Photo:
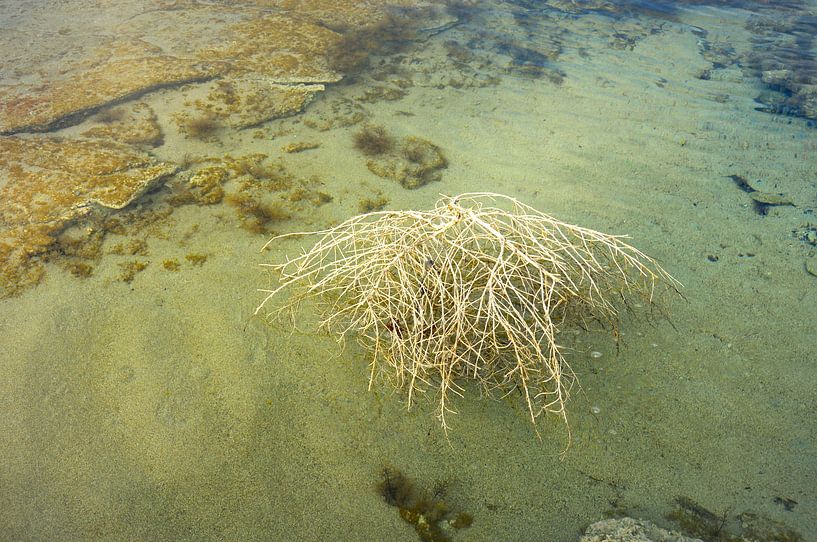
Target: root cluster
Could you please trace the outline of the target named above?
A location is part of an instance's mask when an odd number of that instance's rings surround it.
[[[679,284],[654,261],[617,236],[563,223],[510,197],[491,193],[469,193],[441,199],[431,211],[379,211],[356,216],[325,231],[292,233],[273,238],[270,243],[292,236],[318,236],[317,242],[303,254],[282,263],[267,264],[280,279],[255,312],[263,311],[275,299],[273,314],[296,307],[304,298],[313,298],[323,303],[322,326],[342,339],[353,335],[372,354],[370,385],[382,378],[407,391],[409,407],[419,392],[436,391],[437,412],[444,429],[452,395],[462,396],[467,379],[478,383],[488,394],[520,392],[533,423],[545,411],[565,417],[565,404],[575,380],[559,343],[559,332],[568,324],[585,326],[595,321],[616,330],[620,308],[634,295],[651,304],[655,287],[660,284],[675,289]]]

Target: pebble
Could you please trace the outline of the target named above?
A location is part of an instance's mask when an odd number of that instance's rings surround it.
[[[805,269],[807,273],[813,276],[817,276],[817,258],[809,258],[805,263]]]

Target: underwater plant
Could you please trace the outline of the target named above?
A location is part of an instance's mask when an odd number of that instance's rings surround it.
[[[266,245],[307,235],[319,238],[305,253],[281,263],[264,264],[280,276],[279,284],[267,294],[256,313],[291,289],[270,316],[295,307],[306,297],[324,302],[322,326],[342,339],[352,335],[371,352],[370,387],[380,377],[407,391],[409,407],[418,392],[436,388],[440,423],[446,430],[451,395],[463,395],[462,380],[476,381],[488,394],[497,390],[503,394],[519,390],[534,426],[541,413],[552,412],[566,419],[565,404],[575,378],[564,357],[558,337],[565,323],[603,322],[616,331],[619,308],[633,295],[651,304],[657,283],[676,290],[679,284],[653,260],[618,237],[562,222],[510,197],[491,193],[469,193],[442,199],[429,211],[378,211],[355,216],[328,230],[274,236]]]
[[[375,156],[385,154],[391,151],[394,146],[394,139],[386,131],[384,127],[373,125],[367,125],[353,135],[353,140],[355,147],[365,155],[370,156]]]
[[[181,127],[188,137],[198,139],[204,141],[209,141],[213,139],[221,127],[221,125],[215,115],[209,114],[198,116],[185,119]]]

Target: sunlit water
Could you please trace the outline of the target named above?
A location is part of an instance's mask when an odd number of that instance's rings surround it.
[[[175,84],[118,100],[125,109],[138,102],[149,105],[164,136],[145,151],[156,158],[181,164],[181,171],[125,209],[71,225],[68,233],[100,244],[88,259],[64,247],[35,257],[45,272],[41,282],[0,301],[0,534],[3,540],[417,540],[417,533],[377,491],[385,464],[403,472],[420,492],[442,484],[447,507],[473,516],[471,527],[447,530],[452,540],[577,540],[588,524],[611,515],[635,516],[712,541],[740,535],[757,540],[816,540],[817,344],[817,220],[813,216],[817,195],[817,6],[812,2],[566,2],[480,2],[410,15],[423,18],[405,34],[394,30],[349,44],[346,78],[318,93],[303,112],[240,129],[220,122],[197,135],[181,114],[200,115],[194,100],[207,101],[212,83]],[[442,195],[467,191],[502,192],[571,223],[631,236],[634,245],[654,257],[684,285],[681,297],[662,300],[670,319],[637,311],[623,318],[618,345],[608,330],[563,330],[569,363],[580,381],[568,405],[568,424],[548,417],[534,431],[520,397],[482,398],[474,386],[454,402],[447,435],[434,417],[435,397],[406,410],[404,394],[376,385],[369,391],[368,355],[350,340],[344,347],[315,329],[315,307],[305,306],[291,326],[286,320],[269,324],[253,314],[272,278],[258,265],[302,250],[298,241],[283,241],[261,252],[271,234],[322,228],[366,210],[428,208]],[[234,16],[201,11],[219,4],[159,2],[115,7],[79,1],[3,6],[3,86],[51,76],[64,61],[81,64],[95,39],[120,32],[177,54]],[[419,180],[384,178],[353,143],[363,125],[381,126],[396,139],[418,137],[440,148],[448,167]],[[224,199],[185,195],[185,170],[233,163]],[[45,130],[71,139],[106,121],[89,114]],[[724,521],[720,535],[706,530],[714,517]],[[285,146],[304,143],[315,148],[287,153]],[[327,27],[349,35],[353,30],[327,21]],[[221,9],[254,10],[252,2]]]

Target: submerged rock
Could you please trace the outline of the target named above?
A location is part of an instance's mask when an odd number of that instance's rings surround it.
[[[699,539],[687,537],[679,533],[662,529],[648,521],[624,517],[625,518],[603,520],[589,526],[579,542],[703,542]]]
[[[301,112],[318,93],[323,92],[326,87],[322,84],[281,84],[268,77],[260,76],[245,76],[237,78],[224,79],[209,83],[207,102],[197,102],[193,107],[196,115],[211,119],[218,124],[234,129],[242,129],[260,125],[271,120],[294,115]],[[186,118],[193,118],[188,111],[177,114],[177,122],[184,128]]]
[[[385,152],[367,161],[367,168],[373,173],[381,177],[393,179],[406,189],[414,189],[419,188],[431,182],[439,181],[442,176],[442,170],[447,169],[448,163],[441,150],[438,146],[424,139],[412,136],[402,138],[391,152]]]
[[[121,209],[177,171],[176,165],[157,160],[143,151],[162,144],[168,116],[205,142],[222,129],[238,130],[300,112],[326,85],[343,78],[337,57],[349,54],[348,38],[362,29],[389,21],[400,5],[413,8],[421,3],[405,0],[387,3],[346,0],[245,0],[234,3],[201,2],[194,0],[156,0],[142,4],[130,4],[101,12],[80,2],[68,2],[48,11],[0,6],[0,16],[17,22],[0,35],[0,49],[6,61],[0,65],[0,252],[0,298],[41,279],[43,262],[64,227],[96,209]],[[150,92],[193,85],[192,90],[209,96],[170,111],[156,111],[147,103],[130,103]],[[40,135],[81,123],[93,115],[93,123],[72,138]],[[219,187],[208,185],[201,198],[206,204],[221,201]],[[63,26],[55,27],[51,18],[58,17]]]
[[[161,145],[163,141],[163,134],[155,112],[149,105],[140,101],[131,107],[121,106],[102,111],[95,119],[102,123],[85,131],[80,135],[87,138],[110,140],[136,146],[149,148]]]
[[[263,77],[267,83],[289,84],[337,82],[343,76],[329,65],[343,34],[330,28],[348,28],[352,25],[375,25],[387,18],[390,12],[387,6],[375,3],[313,1],[288,2],[264,1],[225,5],[180,2],[172,7],[145,11],[114,27],[103,36],[86,36],[72,43],[73,50],[67,56],[64,41],[43,39],[34,42],[30,48],[32,57],[16,59],[21,63],[33,63],[28,67],[17,66],[0,85],[0,134],[49,131],[78,123],[103,107],[128,100],[157,89],[220,78],[233,79],[251,75]],[[13,48],[15,43],[0,40],[0,50]]]
[[[65,77],[50,79],[35,85],[20,83],[0,87],[0,134],[10,134],[22,132],[44,132],[75,124],[107,104],[121,102],[156,89],[214,77],[217,72],[210,64],[188,62],[168,55],[148,56],[141,55],[134,58],[110,58],[102,60],[100,65],[93,68],[69,74]]]
[[[157,161],[149,155],[129,146],[105,140],[66,139],[46,136],[12,137],[0,137],[0,197],[4,203],[0,213],[0,221],[5,225],[37,224],[68,221],[87,213],[93,204],[112,209],[122,209],[159,181],[174,173],[178,169],[175,165]]]
[[[102,140],[66,139],[44,136],[12,136],[0,138],[0,209],[0,297],[15,293],[39,280],[42,274],[42,256],[54,241],[54,236],[73,221],[91,212],[95,208],[122,209],[157,184],[177,171],[177,165],[158,161],[145,153],[123,144]]]

